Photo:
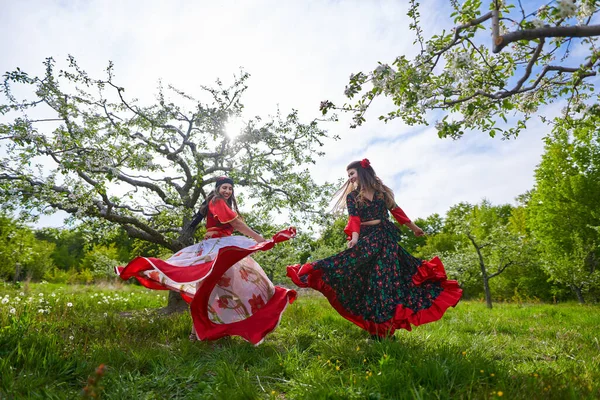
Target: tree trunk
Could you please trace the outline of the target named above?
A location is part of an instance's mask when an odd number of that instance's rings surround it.
[[[162,308],[158,310],[159,313],[164,314],[170,314],[183,312],[189,310],[189,306],[183,299],[179,293],[174,291],[169,292],[168,302],[167,306]],[[184,229],[179,238],[178,242],[179,242],[174,250],[174,253],[180,250],[185,247],[193,244],[193,231],[189,232]]]
[[[489,285],[489,276],[488,276],[483,256],[481,253],[481,247],[483,246],[478,246],[476,242],[474,237],[469,234],[466,235],[470,240],[476,250],[478,256],[480,268],[482,275],[483,282],[485,295],[486,298],[487,308],[492,309],[492,302],[491,293]]]
[[[585,300],[582,293],[581,287],[578,287],[574,285],[571,285],[571,288],[575,293],[580,304],[585,304]]]
[[[189,308],[188,304],[186,303],[178,292],[173,291],[169,291],[168,303],[166,307],[159,309],[158,313],[165,314],[170,314],[183,312],[188,310]]]
[[[492,307],[492,300],[491,293],[489,285],[489,280],[486,275],[483,278],[484,288],[487,306],[487,308],[491,309]]]
[[[19,277],[21,273],[21,265],[18,261],[15,265],[15,273],[13,281],[16,283],[19,279]]]

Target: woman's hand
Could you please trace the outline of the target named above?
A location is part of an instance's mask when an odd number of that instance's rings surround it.
[[[260,235],[258,233],[254,238],[254,240],[258,243],[264,242],[267,240],[265,239]]]
[[[215,234],[215,232],[213,231],[207,231],[204,236],[204,240],[212,238]]]
[[[407,227],[412,230],[415,236],[420,237],[425,235],[425,232],[419,227],[413,223],[412,222],[409,224],[407,224]]]
[[[347,244],[348,248],[351,248],[355,246],[358,241],[359,236],[358,232],[352,232],[352,235],[351,240],[349,240]]]

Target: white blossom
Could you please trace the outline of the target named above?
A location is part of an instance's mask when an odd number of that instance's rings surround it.
[[[575,15],[577,11],[577,7],[575,4],[574,0],[558,0],[557,3],[557,8],[559,12],[559,16],[562,18],[567,18],[571,17]]]
[[[589,17],[596,11],[596,8],[594,3],[589,1],[584,1],[582,5],[580,6],[579,11],[579,15],[584,18]]]
[[[69,340],[72,340],[70,341],[74,340],[74,336],[72,334],[70,337],[69,335]]]
[[[70,302],[69,301],[66,305],[68,306],[66,307],[71,307],[74,305]]]
[[[4,297],[1,302],[3,303],[1,304],[5,304],[9,302],[9,299],[6,297]]]
[[[548,7],[546,6],[548,5],[544,5],[540,7],[537,11],[537,13],[538,15],[546,11]]]
[[[533,20],[532,23],[535,28],[541,28],[545,26],[544,22],[541,20],[536,18],[536,19]]]
[[[16,309],[14,308],[10,308],[9,312],[10,314],[14,314],[16,313]]]

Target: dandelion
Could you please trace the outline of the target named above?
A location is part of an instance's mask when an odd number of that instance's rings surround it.
[[[9,302],[9,299],[6,297],[4,297],[1,302],[3,303],[1,304],[5,304]]]
[[[19,295],[19,296],[24,297],[25,295],[25,293],[24,292],[20,292]]]
[[[503,392],[502,391],[498,391],[497,394],[500,398],[501,397],[503,396]]]
[[[39,297],[43,297],[45,295],[43,293],[39,293]]]
[[[9,311],[10,314],[14,314],[16,313],[16,309],[15,308],[11,308]]]
[[[537,378],[539,376],[537,375],[539,374],[535,373],[532,375]]]
[[[66,305],[68,306],[66,307],[71,307],[74,305],[70,302],[69,301]]]
[[[462,354],[464,356],[466,356],[467,353],[465,352],[467,351],[463,351]]]
[[[109,316],[108,315],[105,311],[104,316],[105,317]],[[153,322],[152,319],[151,322]]]
[[[44,313],[44,309],[38,309],[38,313]]]
[[[360,347],[358,346],[357,345],[356,351],[360,351]]]
[[[72,340],[70,341],[74,340],[74,336],[72,334],[70,337],[69,335],[69,340]]]
[[[490,376],[493,377],[496,375],[493,373],[491,373]]]
[[[340,370],[340,366],[338,366],[340,365],[336,366],[336,370],[339,371]]]
[[[480,370],[480,373],[484,373],[484,370]]]

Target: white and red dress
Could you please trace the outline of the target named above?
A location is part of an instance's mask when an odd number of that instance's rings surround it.
[[[124,280],[134,277],[143,285],[151,289],[178,291],[189,304],[194,326],[199,340],[212,340],[227,336],[239,336],[254,344],[258,344],[277,326],[286,307],[296,299],[296,291],[277,286],[274,286],[257,262],[250,257],[253,252],[270,250],[277,243],[285,241],[295,236],[295,228],[290,228],[279,232],[269,240],[259,243],[244,236],[231,236],[234,230],[230,223],[239,216],[221,199],[209,202],[207,216],[207,231],[212,233],[212,237],[181,250],[165,261],[157,258],[139,257],[133,260],[126,267],[118,267],[116,272]]]

